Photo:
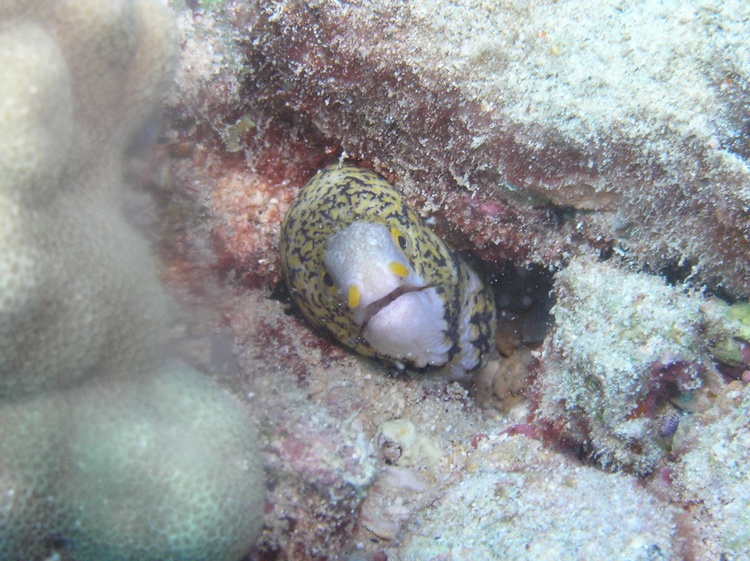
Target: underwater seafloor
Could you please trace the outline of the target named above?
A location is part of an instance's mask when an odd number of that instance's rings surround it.
[[[351,1],[172,1],[169,12],[153,1],[48,1],[46,10],[0,3],[0,71],[14,80],[0,80],[0,170],[7,180],[0,193],[0,559],[287,561],[425,561],[513,559],[738,560],[750,558],[750,97],[750,7],[743,1],[610,2],[369,0]],[[473,379],[452,381],[440,372],[418,372],[356,356],[310,326],[291,303],[277,255],[281,221],[296,193],[322,167],[345,159],[388,177],[445,241],[468,257],[494,289],[498,305],[497,353]]]

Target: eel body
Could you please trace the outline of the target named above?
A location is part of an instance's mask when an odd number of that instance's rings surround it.
[[[335,164],[317,173],[295,198],[284,219],[280,235],[281,263],[293,301],[312,324],[331,333],[341,343],[365,356],[375,356],[400,366],[446,366],[459,372],[468,372],[485,365],[494,344],[496,318],[493,294],[472,268],[443,242],[405,202],[402,195],[382,177],[371,171],[348,164]]]

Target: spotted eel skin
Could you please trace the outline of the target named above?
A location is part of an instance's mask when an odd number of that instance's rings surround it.
[[[328,332],[341,343],[364,356],[374,356],[402,367],[444,366],[463,374],[485,365],[495,343],[496,313],[493,293],[463,259],[442,241],[405,202],[401,194],[383,178],[372,171],[343,163],[330,166],[316,174],[294,200],[284,219],[280,235],[280,251],[283,270],[293,301],[313,325]]]

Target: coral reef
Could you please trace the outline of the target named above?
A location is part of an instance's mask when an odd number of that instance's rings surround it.
[[[699,295],[686,293],[652,276],[622,270],[610,263],[597,263],[588,259],[575,259],[556,276],[555,290],[557,301],[552,310],[555,323],[539,358],[540,363],[533,392],[537,403],[534,413],[536,424],[551,430],[555,437],[579,444],[605,467],[631,469],[638,473],[649,473],[669,452],[668,434],[663,434],[662,424],[680,412],[672,403],[687,404],[700,388],[709,389],[719,378],[709,343],[732,339],[714,309],[716,305]]]
[[[562,559],[561,542],[583,555],[617,558],[712,559],[722,552],[712,516],[698,506],[708,488],[674,486],[686,466],[671,454],[686,424],[709,422],[702,414],[727,383],[716,370],[743,380],[747,354],[737,310],[690,290],[666,285],[655,274],[709,287],[730,298],[750,294],[747,231],[747,47],[743,37],[744,6],[712,0],[674,7],[648,1],[637,9],[600,3],[583,11],[576,2],[401,2],[370,0],[355,3],[251,0],[193,5],[179,14],[183,45],[177,88],[168,96],[170,124],[160,150],[173,156],[165,173],[175,185],[164,214],[172,229],[170,286],[216,314],[191,341],[194,354],[203,341],[206,365],[223,353],[235,361],[224,381],[260,409],[271,481],[262,536],[249,558],[379,561],[404,557],[427,558],[425,537],[445,536],[434,553],[458,556],[466,542],[488,547],[487,533],[476,536],[483,514],[506,531],[507,547],[523,559],[526,544]],[[506,354],[472,391],[431,377],[404,373],[350,355],[296,316],[283,285],[277,250],[280,222],[295,195],[317,170],[342,159],[379,171],[402,192],[410,205],[452,246],[485,261],[475,263],[493,285],[507,281],[504,270],[529,266],[517,290],[498,295],[511,344],[501,345]],[[542,342],[549,302],[543,294],[555,274],[559,322],[548,335],[530,404],[524,394],[531,358],[528,344]],[[584,451],[610,467],[647,475],[609,474],[572,453]],[[216,332],[238,344],[234,352],[219,349]],[[499,490],[516,501],[495,500],[496,480],[513,484]],[[572,523],[582,518],[592,550]],[[478,409],[473,397],[482,392],[487,411]],[[476,507],[459,497],[462,491],[477,497]],[[575,365],[591,373],[588,387]],[[547,541],[536,528],[553,528]],[[543,448],[542,436],[559,448]]]
[[[408,535],[398,549],[395,558],[404,561],[472,560],[521,559],[613,559],[646,561],[679,558],[681,544],[673,538],[679,519],[679,510],[658,499],[638,485],[637,479],[587,469],[553,455],[541,454],[519,470],[506,463],[483,466],[454,486],[434,505],[419,512],[410,523]],[[525,448],[520,442],[508,442],[507,437],[484,442],[485,446]],[[606,540],[592,538],[597,535],[608,536]],[[526,440],[520,436],[512,440]]]
[[[469,0],[443,4],[371,0],[354,5],[322,0],[275,2],[261,0],[244,4],[233,13],[246,50],[242,95],[246,105],[232,107],[237,122],[244,112],[255,124],[256,138],[245,142],[246,157],[260,166],[271,154],[260,138],[273,138],[275,165],[293,167],[301,155],[310,156],[314,149],[297,147],[301,136],[320,148],[303,170],[309,170],[332,148],[368,162],[397,181],[422,215],[435,215],[455,248],[470,248],[484,259],[507,259],[556,265],[583,246],[607,253],[617,251],[654,270],[679,262],[700,279],[744,295],[750,293],[748,222],[746,103],[750,52],[743,38],[746,9],[741,2],[709,1],[672,10],[655,1],[629,10],[604,3],[595,10],[584,10],[576,3],[539,0],[515,6]]]
[[[147,242],[129,225],[123,212],[122,162],[128,142],[148,116],[174,69],[175,39],[172,15],[162,4],[149,0],[1,3],[0,8],[0,174],[0,446],[0,560],[39,559],[58,554],[77,561],[94,560],[239,559],[259,535],[265,483],[256,434],[241,406],[210,381],[183,363],[167,363],[162,355],[167,323],[167,304]]]
[[[747,558],[750,554],[750,497],[747,492],[748,471],[747,452],[750,442],[750,388],[739,382],[733,382],[726,387],[716,400],[713,406],[704,413],[681,422],[674,439],[674,447],[678,458],[675,469],[675,488],[678,498],[686,504],[703,541],[709,545],[707,558],[735,560]]]

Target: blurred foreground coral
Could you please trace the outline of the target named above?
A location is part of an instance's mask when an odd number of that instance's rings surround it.
[[[0,560],[39,559],[55,554],[77,560],[232,560],[242,557],[260,530],[264,486],[255,433],[241,408],[211,381],[183,364],[169,363],[161,355],[167,304],[147,244],[127,223],[122,212],[122,156],[128,142],[143,123],[173,72],[176,41],[172,16],[162,4],[149,0],[102,2],[95,0],[18,2],[0,1],[0,322]]]

